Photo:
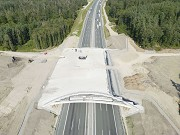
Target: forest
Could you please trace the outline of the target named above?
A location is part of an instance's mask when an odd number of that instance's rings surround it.
[[[162,48],[180,48],[180,0],[108,0],[108,1],[106,5],[106,11],[109,18],[111,22],[115,23],[115,29],[116,29],[118,33],[124,33],[130,36],[137,44],[143,48],[160,50]]]
[[[65,38],[70,32],[78,13],[78,10],[82,8],[82,6],[87,4],[87,0],[0,0],[0,50],[10,50],[14,51],[21,50],[31,51],[34,49],[45,49],[49,47],[53,47],[59,45]]]

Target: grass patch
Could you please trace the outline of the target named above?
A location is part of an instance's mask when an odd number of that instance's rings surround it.
[[[43,52],[54,49],[55,48],[59,46],[52,46],[54,47],[49,47],[45,49],[35,49],[34,47],[33,51],[36,52]]]
[[[115,32],[117,32],[116,24],[112,22],[111,23],[111,29]]]
[[[109,30],[108,31],[107,27],[104,27],[105,36],[106,40],[110,35]]]
[[[3,50],[3,46],[0,46],[0,50],[4,51]]]
[[[87,2],[92,2],[94,0],[87,0]]]
[[[29,40],[27,43],[21,46],[17,46],[17,50],[15,51],[22,52],[35,52],[34,49],[35,48],[34,44],[32,40]]]
[[[134,130],[134,126],[133,121],[131,117],[128,117],[126,118],[128,131],[129,135],[134,135],[134,131],[132,130]]]
[[[19,46],[17,46],[17,50],[15,51],[20,52],[41,52],[53,49],[57,47],[58,46],[49,47],[45,49],[36,49],[36,48],[32,40],[28,41],[25,45]]]
[[[107,22],[105,16],[104,10],[105,11],[104,9],[103,12],[102,11],[103,15],[104,28],[105,38],[109,37],[110,35],[109,31],[105,25]]]
[[[84,21],[87,13],[93,2],[92,0],[91,3],[84,9],[82,9],[78,11],[78,15],[75,21],[71,30],[70,36],[71,35],[73,35],[80,36]]]

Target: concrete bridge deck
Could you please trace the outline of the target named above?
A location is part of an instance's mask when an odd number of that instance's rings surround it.
[[[123,106],[129,108],[130,108],[133,102],[130,101],[129,103],[123,99],[120,95],[118,96],[113,95],[108,85],[107,67],[105,62],[106,58],[106,50],[98,48],[72,48],[68,49],[64,49],[63,56],[60,57],[54,70],[45,87],[44,87],[42,96],[39,101],[38,106],[39,109],[44,109],[54,113],[59,114],[58,104],[67,103],[81,103],[85,102],[100,103],[110,104]]]

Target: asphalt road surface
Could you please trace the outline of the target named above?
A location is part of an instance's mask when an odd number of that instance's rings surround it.
[[[102,5],[102,2],[100,1],[99,0],[98,5],[96,9],[95,25],[95,35],[94,33],[95,37],[95,47],[100,48],[105,48],[105,41],[103,32],[103,28],[102,13],[102,7],[101,9]]]
[[[93,103],[73,103],[69,104],[64,105],[60,116],[60,120],[57,127],[56,134],[57,135],[124,135],[124,131],[123,126],[121,120],[120,113],[118,107],[118,106],[109,105],[105,104]],[[93,106],[90,109],[89,106]]]
[[[60,115],[59,118],[56,129],[56,135],[125,135],[125,133],[124,128],[122,123],[118,106],[109,105],[96,103],[72,103],[70,104],[64,104]],[[102,12],[102,7],[103,3],[101,2],[104,0],[95,0],[87,14],[85,20],[79,43],[79,47],[90,47],[105,48],[105,42],[103,29]]]
[[[118,106],[109,105],[105,104],[96,104],[96,135],[122,135],[124,134],[123,130],[124,132],[123,126],[121,120],[119,111]]]
[[[85,21],[81,35],[79,45],[79,47],[90,47],[92,43],[92,39],[93,41],[92,37],[93,33],[92,32],[94,26],[93,24],[93,20],[95,12],[95,10],[97,7],[98,0],[95,0],[92,5],[88,12],[87,13],[85,20]]]
[[[87,112],[87,108],[85,107],[87,107],[85,103],[78,103],[74,104],[65,104],[63,107],[62,112],[60,117],[61,117],[58,127],[58,129],[56,133],[58,135],[84,135],[87,133],[85,133],[87,128],[85,128],[86,122],[85,117]]]

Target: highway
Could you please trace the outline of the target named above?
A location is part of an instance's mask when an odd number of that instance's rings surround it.
[[[94,29],[95,33],[94,32],[95,40],[95,47],[100,48],[105,48],[105,41],[103,32],[103,28],[102,13],[102,7],[101,9],[102,5],[102,2],[100,1],[99,0],[98,5],[96,11],[96,13],[95,17],[96,15],[95,20],[95,31]]]
[[[82,47],[91,47],[92,43],[93,44],[92,42],[93,38],[92,40],[93,31],[92,31],[94,26],[93,22],[93,18],[95,13],[94,9],[98,8],[97,7],[98,2],[97,0],[93,2],[92,6],[87,13],[85,20],[85,22],[83,26],[83,29],[81,33],[79,44],[78,46],[81,48]]]
[[[122,135],[124,134],[123,130],[124,132],[123,126],[121,120],[119,111],[118,106],[109,105],[105,104],[96,104],[96,114],[95,112],[96,116],[96,135]]]
[[[61,114],[57,123],[56,130],[56,135],[125,135],[125,133],[118,106],[109,105],[96,103],[73,103],[69,104],[64,104],[62,109]],[[84,47],[89,47],[104,48],[106,47],[105,43],[105,39],[103,30],[102,11],[103,0],[95,0],[87,14],[85,20],[79,43],[79,47],[83,48]],[[118,94],[120,93],[115,93]]]
[[[87,128],[85,128],[85,126],[87,122],[86,119],[87,121],[86,113],[87,115],[87,104],[83,103],[74,103],[72,104],[65,104],[63,107],[61,114],[62,114],[60,120],[58,127],[58,129],[56,133],[58,135],[84,135],[87,133],[85,133]]]
[[[120,116],[120,112],[119,111],[118,106],[109,105],[105,104],[93,103],[74,103],[72,104],[66,104],[64,105],[61,113],[60,118],[56,132],[57,135],[106,135],[124,135],[124,131]],[[89,106],[93,106],[90,109]]]

